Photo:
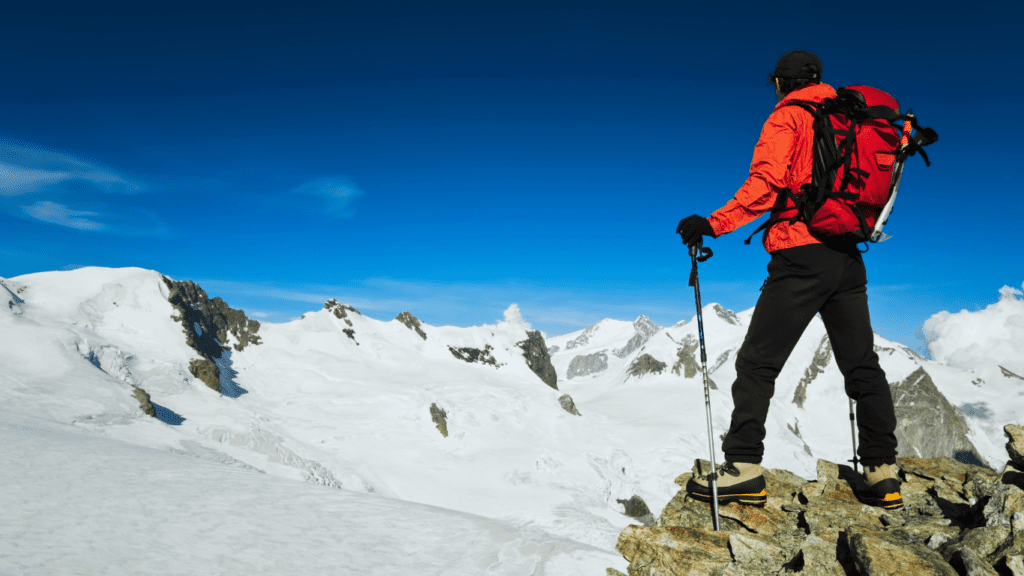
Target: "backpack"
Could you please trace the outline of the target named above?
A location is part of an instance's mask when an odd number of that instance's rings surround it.
[[[886,92],[867,86],[849,86],[836,89],[837,95],[820,103],[796,100],[785,105],[802,107],[814,117],[813,165],[812,180],[797,192],[788,189],[781,192],[769,218],[754,234],[781,221],[804,221],[813,235],[851,238],[857,242],[877,242],[888,238],[880,230],[888,215],[898,187],[905,159],[919,152],[927,165],[931,166],[923,147],[938,141],[935,130],[920,127],[912,113],[900,115],[898,101]]]

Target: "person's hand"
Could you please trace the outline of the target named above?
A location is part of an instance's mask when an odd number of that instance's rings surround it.
[[[676,233],[680,234],[684,243],[690,247],[702,245],[702,237],[707,236],[716,237],[710,223],[707,218],[697,215],[693,215],[686,218],[682,219],[677,227]]]

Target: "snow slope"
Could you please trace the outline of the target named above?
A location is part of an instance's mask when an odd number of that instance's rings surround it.
[[[0,379],[0,481],[14,489],[0,492],[0,573],[67,573],[77,567],[90,574],[130,568],[146,574],[196,573],[215,565],[214,573],[281,573],[284,566],[339,573],[468,574],[600,574],[605,567],[626,568],[613,546],[623,527],[637,521],[624,515],[620,501],[639,494],[656,514],[679,489],[672,480],[707,453],[705,412],[694,321],[662,329],[641,316],[635,323],[607,320],[580,332],[548,339],[559,390],[547,386],[530,370],[517,343],[527,340],[527,327],[515,320],[471,328],[419,326],[426,338],[396,319],[386,323],[352,311],[342,317],[326,308],[285,324],[263,324],[258,334],[262,342],[220,357],[221,383],[234,393],[222,396],[191,375],[188,365],[201,356],[188,346],[161,274],[149,270],[85,268],[73,271],[35,274],[0,281]],[[780,377],[769,421],[765,465],[814,477],[817,457],[844,462],[851,454],[847,401],[819,319],[813,321]],[[970,372],[924,360],[905,347],[876,339],[889,381],[903,380],[922,366],[954,406],[969,406],[970,440],[995,465],[1002,464],[1002,424],[1019,420],[1024,401],[1013,378],[992,378],[978,385]],[[716,436],[727,430],[735,356],[752,311],[735,314],[711,303],[704,312]],[[605,368],[568,378],[574,358],[603,354]],[[630,374],[630,366],[644,354],[666,364],[660,373]],[[141,413],[136,389],[148,392],[159,419]],[[491,363],[468,363],[451,350],[476,349]],[[446,412],[448,436],[443,438],[431,416],[432,405]],[[558,401],[567,392],[582,415],[568,414]],[[48,534],[60,536],[61,554]]]

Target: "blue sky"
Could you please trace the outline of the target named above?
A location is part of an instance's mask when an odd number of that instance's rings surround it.
[[[1020,286],[1024,273],[1020,250],[1022,127],[1019,109],[1022,11],[1012,3],[940,4],[856,15],[847,5],[780,8],[733,2],[717,7],[635,2],[386,2],[222,6],[216,12],[188,6],[41,5],[4,11],[0,29],[5,54],[0,124],[0,277],[86,265],[137,266],[199,282],[210,292],[266,321],[285,321],[337,297],[385,321],[406,309],[430,324],[470,325],[493,322],[514,301],[528,323],[551,334],[570,333],[605,317],[632,319],[642,313],[665,325],[693,316],[693,291],[686,286],[688,259],[673,229],[681,217],[709,213],[729,200],[745,179],[757,134],[776,100],[764,81],[781,53],[794,49],[814,50],[823,60],[825,81],[837,86],[864,83],[887,90],[940,133],[929,168],[913,157],[905,172],[899,202],[886,230],[895,238],[866,255],[874,329],[920,350],[916,335],[923,321],[940,310],[979,309],[996,300],[1002,285]],[[742,245],[753,225],[710,243],[717,255],[701,268],[703,298],[739,311],[754,306],[769,258],[761,247]]]

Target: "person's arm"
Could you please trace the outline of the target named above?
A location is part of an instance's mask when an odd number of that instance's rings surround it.
[[[733,231],[771,210],[775,203],[779,192],[787,187],[787,173],[792,162],[798,127],[793,107],[783,107],[777,109],[770,115],[763,128],[754,152],[749,176],[733,198],[708,218],[716,237]]]

